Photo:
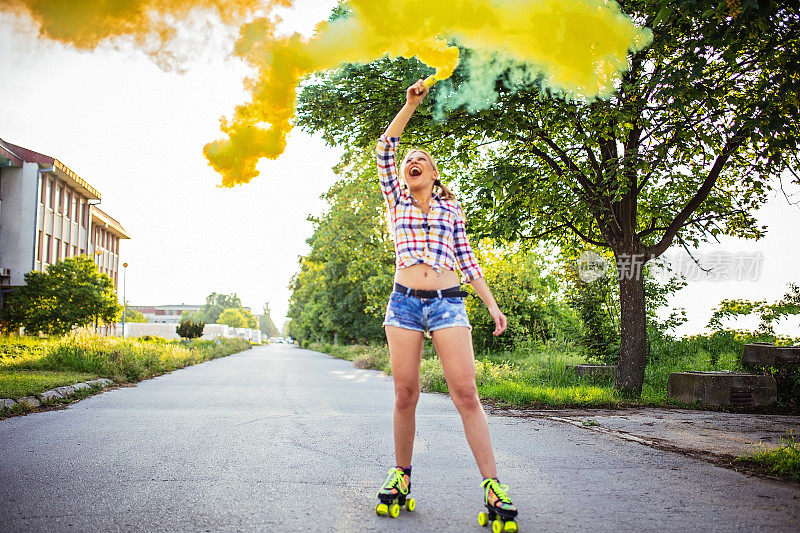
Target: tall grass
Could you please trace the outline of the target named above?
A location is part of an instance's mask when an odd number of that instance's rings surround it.
[[[476,357],[476,380],[479,393],[482,397],[521,407],[534,406],[564,407],[569,406],[618,406],[627,404],[664,405],[683,405],[667,397],[667,382],[671,373],[693,370],[698,371],[742,371],[741,356],[745,343],[754,340],[735,332],[719,332],[708,336],[699,336],[678,340],[654,335],[650,340],[650,355],[646,369],[642,396],[637,400],[621,397],[613,388],[612,380],[603,377],[579,378],[568,366],[586,362],[586,355],[583,349],[564,341],[545,343],[524,343],[511,350],[481,354]],[[357,346],[337,346],[318,344],[311,348],[351,361],[361,368],[373,368],[390,372],[387,345]],[[448,392],[441,364],[431,348],[427,345],[421,367],[421,383],[424,389],[433,392]]]
[[[29,371],[59,371],[78,372],[106,377],[119,382],[137,381],[190,365],[248,349],[250,345],[247,340],[225,338],[214,340],[195,339],[190,341],[146,340],[131,338],[101,337],[86,335],[76,335],[48,340],[17,338],[5,338],[0,341],[0,371],[12,372]]]

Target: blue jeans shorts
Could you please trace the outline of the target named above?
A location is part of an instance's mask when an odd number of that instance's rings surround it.
[[[471,328],[466,311],[464,299],[460,297],[447,297],[421,298],[396,292],[391,293],[383,325],[393,326],[428,333],[440,329],[452,327],[464,327]]]

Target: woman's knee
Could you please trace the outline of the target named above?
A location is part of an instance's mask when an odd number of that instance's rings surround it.
[[[415,408],[420,395],[420,391],[418,387],[411,387],[399,385],[395,385],[395,406],[399,409],[404,409]]]
[[[455,405],[459,411],[466,410],[468,411],[475,410],[482,408],[477,391],[474,385],[472,386],[454,387],[450,389],[450,395]]]

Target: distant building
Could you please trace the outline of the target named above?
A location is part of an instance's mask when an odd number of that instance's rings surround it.
[[[133,309],[143,314],[149,323],[178,323],[183,312],[194,312],[202,309],[203,305],[186,305],[183,304],[179,305],[147,306],[135,306],[129,305],[129,308]]]
[[[145,306],[137,306],[129,305],[128,307],[141,313],[146,317],[149,323],[178,323],[182,314],[185,312],[193,313],[202,309],[205,305],[189,305],[181,304],[179,305]],[[243,307],[244,310],[251,312],[250,307]]]
[[[101,199],[100,193],[57,159],[4,141],[0,138],[0,286],[3,294],[24,284],[24,275],[32,270],[43,271],[50,265],[70,256],[83,255],[92,257],[101,270],[109,275],[117,286],[119,275],[119,240],[130,238],[120,223],[97,207]]]

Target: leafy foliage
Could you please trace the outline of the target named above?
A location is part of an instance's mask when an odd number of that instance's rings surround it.
[[[323,216],[312,220],[315,227],[313,235],[307,241],[311,248],[310,254],[300,259],[300,270],[293,279],[290,287],[292,291],[288,315],[291,319],[288,332],[297,339],[332,340],[335,334],[344,341],[357,341],[366,342],[383,339],[382,316],[391,287],[394,265],[393,245],[386,225],[385,206],[375,179],[374,161],[364,158],[340,166],[336,171],[343,177],[323,196],[331,206]]]
[[[125,306],[125,321],[131,323],[147,323],[148,321],[144,314],[128,306]],[[123,316],[122,307],[120,310],[116,318],[115,322],[121,323]]]
[[[257,317],[258,327],[267,337],[274,337],[279,335],[279,331],[272,319],[269,302],[265,302],[264,305],[262,314]]]
[[[114,322],[119,312],[120,308],[111,278],[99,270],[92,260],[85,256],[74,256],[49,266],[46,272],[31,271],[25,275],[25,285],[16,289],[12,294],[8,306],[3,309],[3,318],[12,330],[23,326],[28,333],[42,332],[48,334],[62,335],[77,327],[85,326],[97,322]]]
[[[176,333],[181,337],[187,339],[194,339],[202,336],[205,325],[203,322],[195,322],[188,319],[186,320],[181,320],[176,329]]]
[[[636,21],[653,29],[653,45],[629,57],[631,65],[615,95],[607,100],[588,101],[549,94],[525,68],[503,58],[482,57],[462,49],[463,62],[450,80],[437,84],[412,120],[404,142],[430,150],[443,164],[445,178],[456,179],[470,215],[471,229],[479,235],[503,240],[570,241],[574,235],[593,246],[612,249],[619,265],[625,260],[635,273],[674,243],[688,246],[722,234],[758,239],[764,233],[752,215],[783,172],[798,171],[797,147],[800,134],[800,67],[796,52],[800,46],[800,14],[797,2],[771,0],[728,3],[715,0],[627,0],[619,4]],[[370,148],[390,118],[401,106],[405,87],[430,72],[413,59],[382,60],[363,65],[349,65],[309,80],[298,100],[298,123],[310,131],[320,131],[328,142],[345,146],[351,155]],[[637,395],[641,390],[647,353],[645,293],[642,277],[620,275],[622,329],[617,387]],[[499,77],[481,75],[499,62],[507,65]],[[453,97],[466,92],[483,95],[483,101]]]
[[[800,315],[800,286],[791,283],[783,298],[771,304],[767,303],[765,300],[751,301],[744,299],[728,299],[721,301],[719,305],[714,311],[707,326],[716,331],[724,330],[723,323],[726,319],[735,319],[756,314],[759,318],[759,324],[753,334],[775,337],[774,327],[777,323],[792,316]]]
[[[228,294],[221,294],[214,292],[206,297],[206,302],[200,310],[193,312],[184,311],[181,316],[181,321],[186,320],[190,320],[194,322],[213,323],[223,323],[232,325],[228,322],[240,324],[232,327],[257,328],[258,322],[251,312],[247,310],[243,307],[240,299],[236,293]],[[240,315],[228,313],[226,322],[220,322],[221,315],[228,309],[236,310]]]
[[[503,350],[531,342],[543,343],[551,339],[575,336],[580,328],[577,317],[567,305],[561,293],[557,273],[547,270],[548,260],[552,263],[556,258],[548,258],[539,251],[523,249],[517,246],[504,248],[494,247],[487,241],[476,247],[476,254],[484,271],[485,278],[499,306],[508,317],[508,329],[501,336],[495,337],[492,333],[496,326],[481,300],[475,296],[466,299],[468,316],[473,327],[472,335],[475,348],[478,353]]]

